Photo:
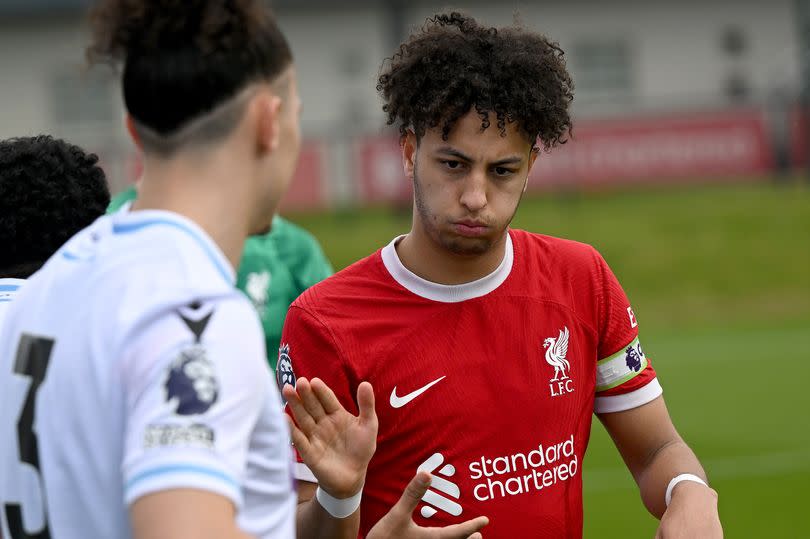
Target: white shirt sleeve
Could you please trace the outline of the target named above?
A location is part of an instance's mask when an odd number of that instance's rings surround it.
[[[264,343],[259,322],[247,302],[234,297],[165,311],[151,318],[125,351],[120,374],[125,392],[125,425],[122,467],[125,503],[129,505],[143,495],[172,488],[196,488],[213,492],[229,498],[238,509],[242,506],[249,444],[259,416],[271,391],[271,376],[265,358]]]

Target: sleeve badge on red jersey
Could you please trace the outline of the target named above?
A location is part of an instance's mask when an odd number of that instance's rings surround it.
[[[636,341],[636,346],[628,346],[625,352],[625,358],[626,366],[632,371],[637,372],[641,371],[642,363],[646,363],[646,359],[641,348],[640,343]]]
[[[281,392],[284,386],[288,384],[295,386],[296,382],[296,377],[293,368],[288,344],[284,344],[280,347],[276,371],[276,379],[279,391]]]
[[[627,311],[630,323],[631,328],[635,328],[639,325],[637,321],[633,310],[632,307],[627,307]]]

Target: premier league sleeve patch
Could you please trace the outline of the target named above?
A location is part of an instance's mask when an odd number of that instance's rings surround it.
[[[215,373],[214,365],[208,357],[206,349],[198,344],[193,344],[181,351],[179,356],[170,364],[165,384],[166,402],[173,406],[175,414],[186,416],[205,413],[217,401],[219,393],[219,386]]]
[[[284,386],[288,384],[295,386],[296,378],[293,368],[288,344],[283,344],[279,349],[279,353],[276,370],[276,379],[279,391],[280,393]]]

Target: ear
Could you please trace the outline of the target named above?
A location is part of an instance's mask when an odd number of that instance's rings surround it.
[[[133,142],[138,149],[142,150],[141,142],[135,126],[135,122],[131,115],[127,111],[124,118],[126,128]]]
[[[261,152],[273,153],[278,147],[280,139],[280,119],[281,97],[268,92],[263,92],[254,98],[253,108],[255,106],[257,117],[257,145]]]
[[[528,185],[528,183],[532,168],[540,152],[540,148],[533,146],[530,151],[528,163],[527,174],[524,184],[523,191],[526,192]]]
[[[401,139],[400,144],[401,145],[404,173],[409,180],[413,180],[414,176],[414,170],[417,148],[418,146],[415,133],[409,129]]]

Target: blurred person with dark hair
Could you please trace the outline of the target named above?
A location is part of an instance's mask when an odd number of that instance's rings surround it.
[[[74,234],[102,215],[110,197],[104,172],[99,166],[97,156],[63,140],[42,135],[33,137],[20,137],[0,141],[0,242],[3,246],[0,267],[0,277],[25,279],[38,270],[50,256]]]
[[[144,174],[138,199],[131,210],[100,218],[73,238],[33,276],[10,309],[0,342],[0,386],[7,389],[0,396],[0,426],[12,435],[0,454],[4,501],[3,535],[10,537],[293,537],[296,499],[291,474],[289,434],[265,355],[262,331],[254,309],[233,283],[246,236],[266,230],[295,167],[300,143],[296,73],[289,45],[261,0],[105,0],[93,11],[90,60],[122,64],[122,89],[129,122],[144,150]]]
[[[236,286],[247,295],[257,312],[261,321],[266,344],[267,358],[271,370],[275,370],[283,324],[288,307],[303,291],[332,274],[333,269],[316,238],[306,230],[277,214],[273,218],[270,230],[249,236],[245,242],[241,258],[238,265]],[[137,188],[135,184],[113,197],[107,213],[112,213],[128,207],[137,197]]]
[[[98,157],[68,142],[45,135],[33,137],[20,137],[0,141],[0,243],[3,247],[0,261],[0,325],[6,310],[27,279],[72,236],[101,216],[110,199],[106,178],[98,163]]]
[[[529,173],[539,153],[564,142],[571,127],[569,107],[574,91],[559,45],[518,25],[493,29],[459,13],[436,15],[404,42],[383,69],[378,83],[389,122],[400,127],[404,171],[414,184],[413,228],[375,253],[308,290],[291,306],[285,326],[278,369],[282,390],[297,421],[292,437],[299,455],[299,500],[317,499],[323,494],[307,464],[322,459],[324,442],[311,425],[358,410],[354,395],[361,380],[370,382],[384,402],[377,410],[379,425],[376,451],[367,467],[355,469],[355,485],[365,485],[358,503],[361,537],[390,504],[415,469],[435,476],[415,518],[416,525],[450,525],[470,515],[488,515],[487,537],[581,537],[583,524],[582,466],[594,412],[604,424],[638,484],[644,504],[661,521],[658,537],[721,537],[716,493],[708,487],[702,466],[672,425],[656,375],[639,342],[637,320],[622,288],[601,255],[589,245],[508,228],[527,186]]]

